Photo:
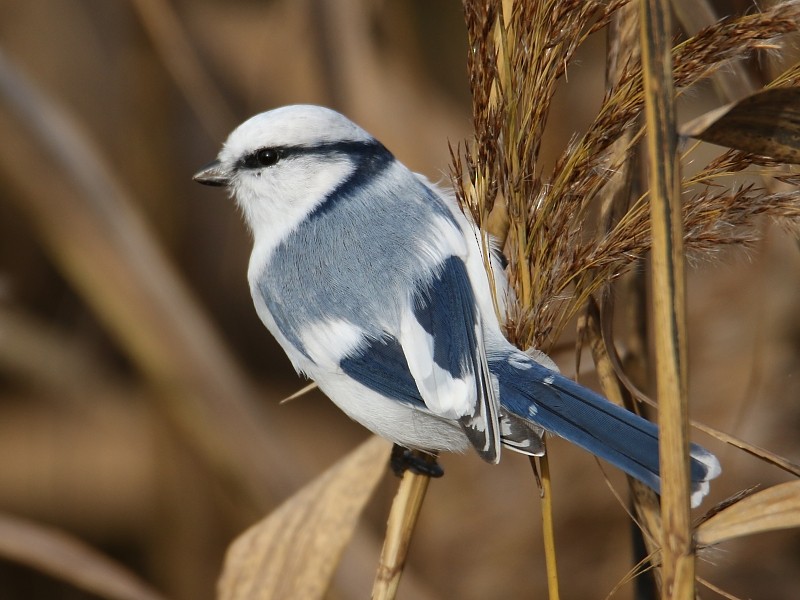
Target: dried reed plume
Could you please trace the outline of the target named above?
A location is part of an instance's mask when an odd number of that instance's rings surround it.
[[[570,320],[589,305],[583,324],[593,332],[592,349],[606,396],[622,403],[628,390],[638,394],[623,372],[607,337],[613,310],[597,310],[598,300],[609,296],[614,281],[642,261],[653,246],[650,193],[642,183],[635,157],[646,130],[644,114],[646,96],[637,29],[636,5],[627,2],[559,1],[519,2],[464,0],[469,46],[468,64],[473,102],[474,140],[453,150],[452,178],[458,199],[478,225],[498,237],[508,260],[507,275],[517,297],[506,318],[507,337],[521,348],[536,347],[548,351]],[[733,245],[748,246],[758,239],[761,216],[793,224],[800,222],[798,178],[787,165],[740,149],[723,152],[680,183],[683,247],[690,258],[712,258],[718,249]],[[780,49],[780,36],[798,31],[800,1],[778,3],[764,12],[723,20],[674,46],[671,53],[674,91],[678,95],[712,76],[733,60],[751,56],[755,51]],[[550,173],[542,172],[539,154],[553,96],[578,47],[594,32],[610,24],[617,15],[610,44],[606,92],[593,123],[564,150]],[[662,527],[657,499],[634,488],[635,510],[652,563],[662,559],[664,568],[655,570],[656,585],[676,586],[692,594],[694,569],[676,584],[675,556],[687,556],[669,547],[669,538],[691,539],[689,519],[675,520],[673,507],[680,507],[680,452],[668,453],[661,445],[665,495],[670,492]],[[665,394],[672,402],[663,412],[673,432],[687,425],[684,376],[682,393]],[[794,65],[765,87],[796,87],[800,78],[800,65]],[[558,596],[553,546],[545,539],[551,599]],[[671,336],[678,348],[685,355],[682,319]],[[674,365],[656,365],[660,377],[679,362]],[[543,519],[546,524],[550,516],[543,504]],[[651,162],[651,170],[669,161]],[[651,71],[649,92],[655,95]],[[665,110],[661,123],[670,122]]]
[[[478,224],[495,226],[493,233],[500,236],[509,262],[508,274],[519,301],[508,318],[508,336],[521,347],[549,348],[590,296],[621,275],[647,253],[650,242],[646,195],[632,203],[631,211],[607,233],[587,221],[592,209],[603,197],[609,178],[630,160],[642,132],[640,120],[644,104],[641,64],[624,64],[619,82],[606,96],[592,125],[562,153],[551,174],[542,173],[538,165],[542,138],[553,96],[578,46],[592,33],[607,24],[614,11],[627,2],[516,2],[508,15],[500,1],[484,2],[465,0],[475,139],[469,144],[454,151],[453,181],[457,196]],[[790,193],[772,193],[764,186],[749,185],[711,190],[722,178],[755,166],[776,166],[768,160],[733,150],[715,160],[685,182],[686,247],[694,253],[711,251],[718,246],[753,242],[756,236],[755,218],[761,215],[784,219],[797,219],[799,200]],[[708,78],[730,60],[748,56],[757,49],[773,49],[779,36],[796,31],[800,16],[800,2],[784,2],[764,12],[721,21],[677,45],[673,51],[675,85],[678,93]],[[797,85],[800,71],[796,64],[771,84],[784,87]],[[620,148],[613,143],[630,133],[632,142]]]

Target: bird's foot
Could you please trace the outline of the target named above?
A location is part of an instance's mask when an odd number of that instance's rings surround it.
[[[390,461],[390,466],[394,474],[400,478],[408,469],[413,473],[426,476],[433,478],[438,478],[442,476],[444,472],[440,465],[436,462],[436,456],[429,454],[423,454],[404,447],[398,444],[394,444],[392,449]]]

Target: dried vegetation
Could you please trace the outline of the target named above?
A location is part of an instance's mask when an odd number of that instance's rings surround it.
[[[451,181],[466,211],[502,242],[516,299],[506,320],[510,340],[554,352],[562,365],[576,336],[578,363],[588,347],[604,394],[644,412],[662,366],[650,353],[654,324],[648,317],[647,275],[654,246],[649,178],[643,167],[648,91],[642,66],[638,2],[619,0],[464,1],[473,137],[457,127],[464,108],[411,68],[419,49],[397,33],[421,29],[409,10],[363,2],[275,2],[265,6],[140,0],[90,14],[73,3],[54,2],[48,14],[8,3],[0,27],[0,232],[0,376],[0,483],[0,587],[4,598],[60,597],[155,598],[365,597],[377,569],[375,598],[412,598],[558,597],[625,597],[635,585],[641,597],[656,597],[662,581],[662,517],[655,496],[633,484],[630,520],[615,476],[587,466],[587,457],[555,443],[543,527],[557,538],[541,550],[536,493],[527,466],[510,457],[491,470],[471,456],[444,458],[447,475],[422,504],[427,481],[404,481],[385,536],[386,513],[397,483],[380,479],[389,447],[377,440],[367,441],[331,467],[362,433],[322,402],[304,398],[274,409],[296,382],[265,370],[278,360],[251,311],[243,278],[248,243],[232,209],[190,187],[191,170],[209,158],[238,117],[273,105],[308,99],[338,107],[383,139],[403,160],[430,173],[448,157],[444,141],[450,135]],[[768,96],[722,97],[712,103],[734,108],[693,121],[692,137],[736,145],[731,151],[680,138],[682,238],[687,258],[698,267],[688,310],[694,400],[725,468],[710,498],[717,503],[690,531],[705,555],[725,559],[698,565],[698,581],[723,597],[785,598],[800,595],[796,542],[773,531],[799,525],[798,465],[761,445],[798,451],[795,371],[799,368],[796,249],[791,241],[800,215],[797,168],[791,162],[800,74],[796,49],[800,2],[784,2],[698,26],[681,15],[714,15],[705,2],[674,1],[673,85],[684,108],[707,101],[711,81],[727,94],[779,89],[783,104]],[[606,70],[605,92],[581,133],[556,118],[559,91],[579,95],[580,56],[590,69]],[[705,269],[718,260],[731,261],[730,247],[746,248],[750,281]],[[238,355],[257,358],[236,361],[199,305],[212,306],[229,333]],[[634,566],[625,548],[629,521],[636,522],[646,549]],[[557,124],[571,133],[556,149],[546,133]],[[439,35],[447,19],[424,14]],[[119,555],[124,567],[78,538]],[[586,45],[605,48],[602,58],[581,53]],[[259,518],[264,518],[231,544],[229,539]],[[410,556],[407,541],[418,517]]]

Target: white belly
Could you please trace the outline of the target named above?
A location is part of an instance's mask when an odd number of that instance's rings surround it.
[[[469,442],[457,423],[440,418],[389,399],[356,382],[344,374],[327,374],[316,379],[322,391],[348,416],[379,436],[406,447],[421,450],[463,452],[469,447]],[[315,373],[308,373],[313,377]]]

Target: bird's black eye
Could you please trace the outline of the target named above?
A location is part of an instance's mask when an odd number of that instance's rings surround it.
[[[275,165],[281,157],[281,154],[279,150],[274,148],[262,148],[248,155],[243,158],[240,164],[244,167],[250,169],[256,169],[264,167],[269,167]]]
[[[255,156],[257,161],[260,166],[264,167],[268,167],[273,165],[277,163],[280,157],[279,151],[271,148],[262,148],[256,152]]]

